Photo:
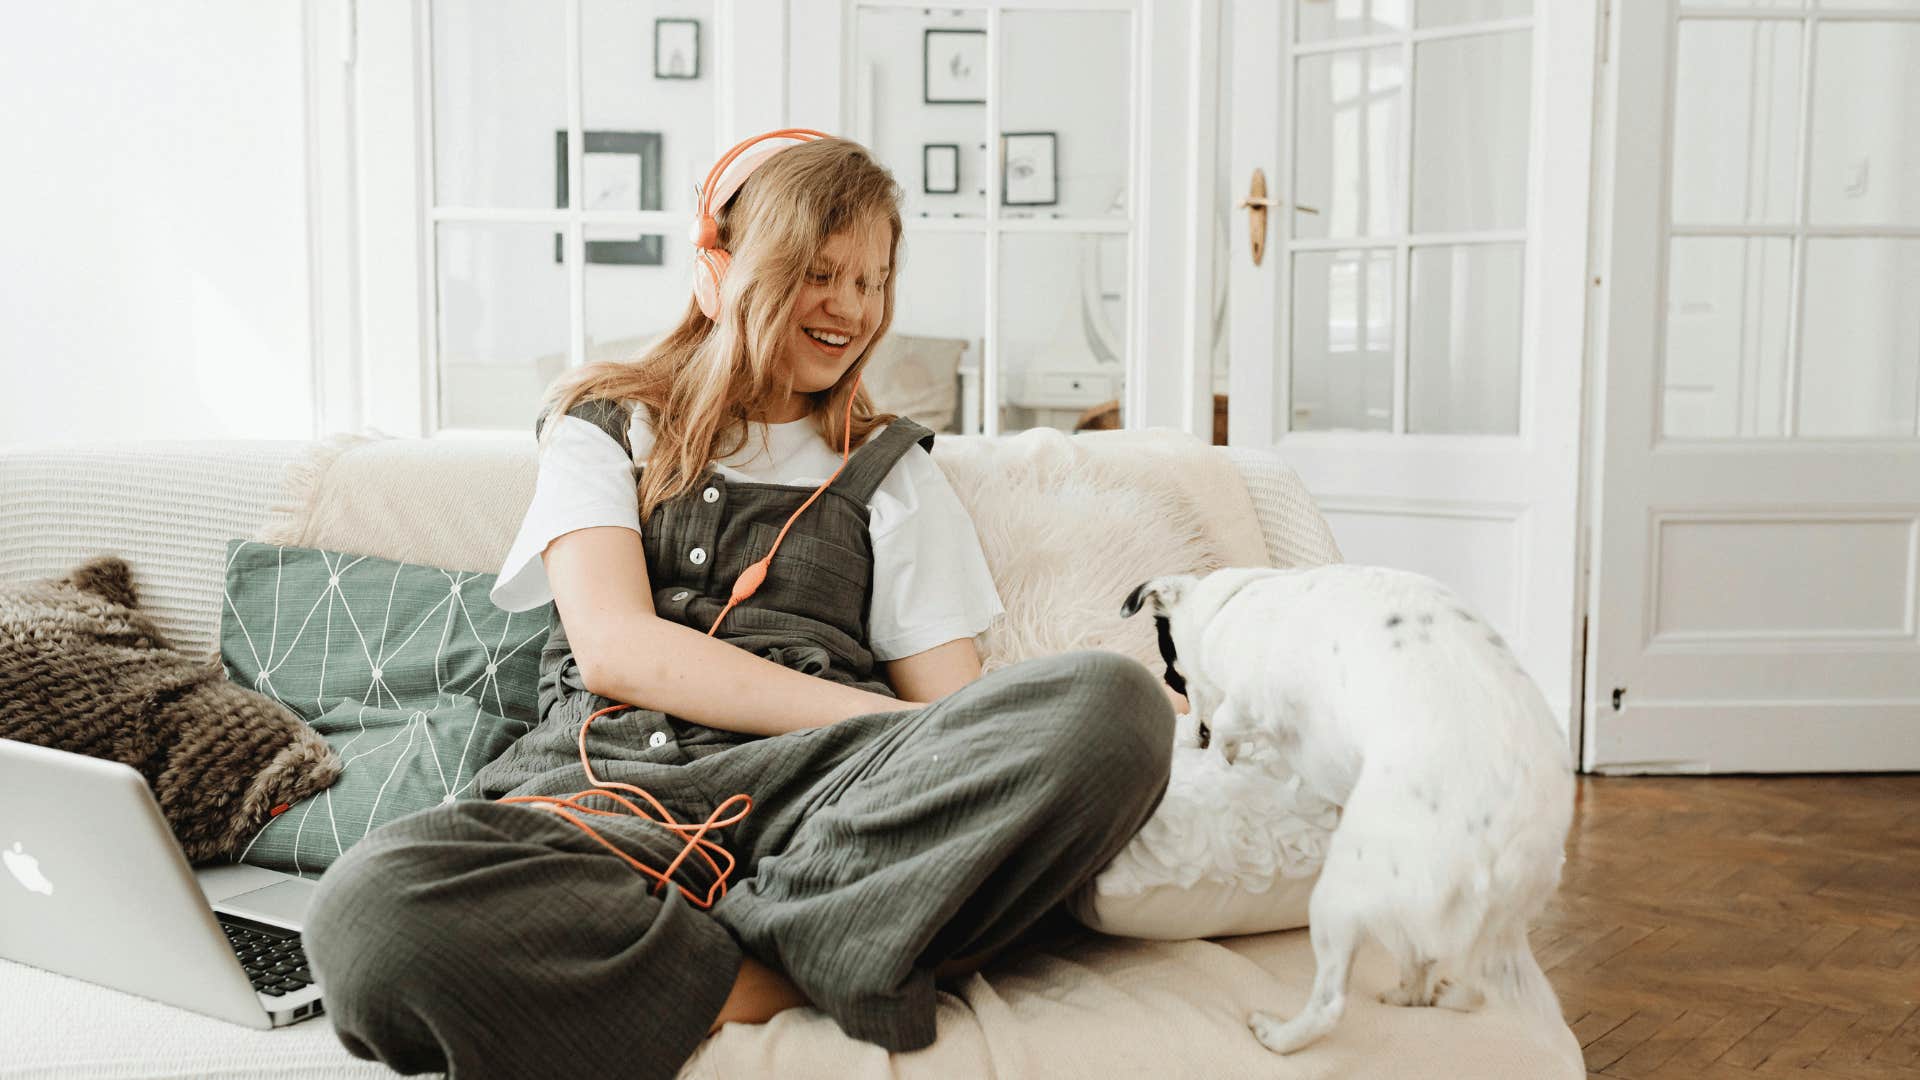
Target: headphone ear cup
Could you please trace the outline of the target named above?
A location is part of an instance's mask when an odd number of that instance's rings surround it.
[[[694,292],[704,314],[711,320],[718,321],[720,286],[730,264],[730,255],[723,249],[715,248],[701,251],[698,256],[694,279]]]

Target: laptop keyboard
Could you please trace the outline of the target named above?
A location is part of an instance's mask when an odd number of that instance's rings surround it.
[[[313,981],[298,933],[216,912],[216,916],[257,992],[277,997],[310,985]]]

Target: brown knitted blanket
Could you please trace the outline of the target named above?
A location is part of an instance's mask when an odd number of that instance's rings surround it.
[[[139,605],[127,563],[107,556],[89,561],[64,578],[0,587],[0,737],[123,762],[143,774],[190,862],[234,853],[271,818],[274,808],[311,795],[330,785],[341,771],[338,757],[319,735],[271,698],[228,682],[218,662],[202,662],[172,649]]]

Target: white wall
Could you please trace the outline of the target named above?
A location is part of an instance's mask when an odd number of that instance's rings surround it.
[[[144,0],[7,5],[0,35],[0,145],[8,148],[0,182],[5,242],[0,248],[0,441],[63,441],[106,438],[309,437],[314,425],[309,354],[302,14],[298,0]]]

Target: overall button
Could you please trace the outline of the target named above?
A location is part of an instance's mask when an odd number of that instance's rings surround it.
[[[688,559],[696,566],[705,564],[707,558],[707,554],[703,547],[695,547],[689,552]]]
[[[653,748],[657,748],[666,743],[668,739],[666,732],[656,731],[651,734],[648,741],[649,746]]]
[[[682,590],[673,594],[671,598],[673,602],[678,603],[686,601],[691,595],[691,592]]]
[[[719,492],[717,488],[713,487],[709,487],[702,492],[702,497],[705,502],[710,504],[716,502],[719,498]]]

